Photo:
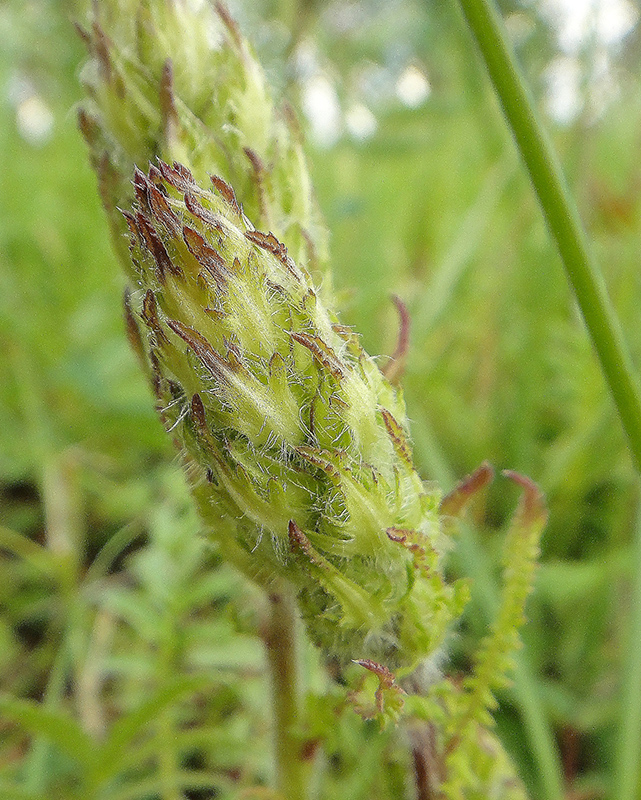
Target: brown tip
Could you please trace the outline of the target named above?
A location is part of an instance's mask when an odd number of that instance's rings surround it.
[[[210,225],[220,232],[223,230],[222,226],[219,220],[213,212],[203,206],[198,199],[193,193],[187,192],[184,195],[185,206],[191,214],[207,224]]]
[[[180,221],[175,213],[171,208],[167,200],[158,187],[149,181],[147,187],[147,194],[151,212],[157,221],[162,224],[169,233],[173,236],[179,235],[181,229],[181,225]]]
[[[196,432],[209,443],[211,441],[211,437],[207,423],[205,410],[200,394],[196,393],[192,396],[190,409],[191,411],[191,417],[196,428]]]
[[[521,511],[524,521],[531,522],[539,518],[543,520],[547,517],[547,511],[544,496],[537,484],[530,478],[512,470],[505,470],[501,473],[515,483],[523,490],[523,494],[521,502]]]
[[[174,130],[179,120],[175,105],[173,86],[173,65],[171,59],[167,58],[163,65],[159,88],[159,102],[161,115],[163,135],[165,142],[169,142],[173,137]]]
[[[138,227],[142,234],[146,245],[149,251],[152,255],[156,264],[156,272],[158,279],[161,284],[165,283],[167,274],[182,275],[182,271],[179,266],[175,265],[170,258],[164,244],[149,220],[143,214],[139,213],[135,215]]]
[[[384,375],[390,383],[397,385],[401,380],[405,370],[410,342],[410,318],[409,313],[405,304],[398,296],[392,295],[392,301],[396,307],[399,315],[399,330],[396,348],[389,361],[382,371]]]
[[[237,199],[233,188],[220,177],[215,175],[211,175],[210,178],[212,185],[232,208],[238,216],[242,216],[242,211]]]
[[[93,146],[97,142],[99,135],[99,128],[94,117],[88,113],[83,107],[79,108],[77,117],[79,129],[88,145]]]
[[[217,0],[215,3],[215,9],[229,33],[235,45],[240,49],[242,49],[243,42],[241,33],[236,22],[225,5],[221,0]]]
[[[224,359],[216,352],[208,341],[196,330],[176,320],[171,319],[167,319],[167,324],[173,332],[183,339],[201,361],[209,370],[213,377],[220,382],[224,382],[229,368]]]
[[[193,190],[196,183],[190,171],[185,167],[177,162],[170,166],[159,158],[158,161],[158,166],[165,180],[171,185],[179,191],[183,193]]]
[[[412,466],[412,454],[410,446],[404,431],[402,427],[389,411],[385,408],[381,408],[381,414],[388,434],[396,452],[408,465]]]
[[[112,64],[109,51],[111,46],[111,42],[99,23],[95,21],[92,26],[93,40],[92,38],[93,51],[99,63],[100,75],[105,82],[110,83],[113,76]]]
[[[304,333],[292,332],[290,335],[292,339],[307,348],[318,362],[337,380],[344,379],[346,372],[346,366],[340,359],[329,345],[326,344],[320,337],[311,335]]]
[[[91,37],[88,31],[78,22],[74,20],[73,24],[76,31],[79,36],[85,45],[90,51],[91,48]]]
[[[491,465],[486,461],[481,464],[475,471],[464,478],[441,501],[439,508],[440,513],[450,516],[454,516],[462,512],[472,497],[491,482],[494,476],[494,471]]]
[[[352,662],[374,673],[379,678],[381,685],[386,688],[390,688],[394,685],[395,679],[393,674],[386,666],[369,659],[356,659]]]
[[[308,538],[302,530],[293,519],[288,522],[288,535],[290,546],[290,550],[294,553],[300,551],[309,557],[311,549],[311,544]]]
[[[224,290],[226,285],[226,269],[224,260],[216,250],[208,245],[204,238],[199,233],[188,226],[183,226],[183,237],[188,249],[201,266],[205,268],[209,274],[213,277],[219,290]]]
[[[141,211],[147,215],[151,215],[151,211],[148,194],[148,187],[149,183],[145,173],[136,166],[134,168],[134,177],[133,181],[134,193],[136,200]]]

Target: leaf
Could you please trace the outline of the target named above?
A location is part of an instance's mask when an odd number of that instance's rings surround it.
[[[202,676],[184,676],[157,690],[149,699],[136,709],[117,721],[113,726],[107,740],[101,748],[89,778],[90,785],[96,786],[114,776],[119,770],[133,742],[158,715],[174,702],[186,695],[193,693],[208,683],[209,678]]]
[[[47,574],[51,574],[56,572],[59,566],[57,561],[50,551],[41,546],[27,537],[0,524],[0,549],[3,549],[24,560],[38,570]]]
[[[76,721],[67,716],[64,712],[51,710],[40,704],[27,700],[15,698],[3,694],[0,698],[0,715],[10,719],[32,735],[43,736],[53,743],[62,751],[80,763],[86,768],[93,766],[95,755],[95,745],[88,735],[84,732]]]
[[[120,788],[116,793],[108,795],[109,800],[145,800],[153,796],[168,796],[169,792],[182,791],[186,789],[196,790],[201,789],[213,791],[228,788],[230,781],[225,779],[220,775],[203,771],[180,771],[175,776],[175,780],[170,782],[159,777],[145,780],[137,784],[129,785],[125,788]],[[265,798],[276,798],[276,795],[266,790]],[[216,797],[220,796],[217,792]]]

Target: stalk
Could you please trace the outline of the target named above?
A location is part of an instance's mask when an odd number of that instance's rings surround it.
[[[638,796],[638,788],[641,777],[641,759],[639,753],[639,744],[641,740],[641,559],[641,500],[638,505],[634,530],[634,560],[633,599],[628,633],[627,652],[624,664],[620,711],[620,724],[617,755],[614,765],[614,791],[612,796],[620,800],[635,800]],[[639,491],[637,486],[637,497],[641,497]]]
[[[590,250],[577,208],[568,190],[557,156],[536,112],[533,100],[521,74],[501,21],[492,0],[458,0],[481,53],[521,156],[528,171],[546,222],[558,248],[566,274],[575,295],[607,384],[613,398],[625,432],[637,471],[641,473],[641,397],[630,354],[624,339],[619,321],[609,298],[603,277]]]
[[[304,800],[307,796],[305,766],[302,756],[300,739],[296,731],[302,717],[297,638],[298,618],[296,601],[289,588],[283,583],[269,594],[269,617],[264,636],[271,682],[274,729],[274,747],[276,771],[276,788],[286,800]]]
[[[603,277],[589,248],[577,208],[569,192],[553,147],[537,115],[532,98],[521,74],[498,13],[492,0],[460,0],[460,5],[481,53],[519,151],[528,171],[545,219],[558,248],[566,274],[575,295],[623,427],[637,472],[641,472],[641,397],[630,354],[623,337],[621,326],[607,293]],[[629,741],[622,734],[616,761],[620,798],[633,798],[635,789],[631,776],[637,775],[641,749],[638,735]],[[630,701],[622,704],[621,733],[638,730],[641,711],[640,675],[637,667],[628,667],[622,695]],[[634,541],[636,573],[632,609],[641,609],[641,535],[637,534]],[[626,660],[629,665],[636,664],[638,644],[633,634],[629,643],[630,651]],[[641,627],[636,611],[633,633]]]

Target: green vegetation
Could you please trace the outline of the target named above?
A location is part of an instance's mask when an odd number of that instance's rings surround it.
[[[430,698],[405,697],[406,726],[381,728],[368,707],[377,684],[390,719],[397,716],[397,693],[385,674],[353,664],[341,678],[356,693],[348,703],[345,685],[331,680],[315,649],[304,647],[298,725],[287,719],[287,690],[280,698],[289,745],[273,759],[268,674],[279,674],[270,646],[293,621],[227,564],[228,555],[201,536],[182,473],[153,413],[153,401],[126,341],[121,316],[122,282],[72,108],[82,97],[77,72],[86,55],[69,19],[86,20],[84,8],[37,0],[5,3],[0,13],[3,190],[0,196],[0,405],[3,422],[0,452],[0,686],[0,798],[274,798],[275,770],[284,771],[297,743],[309,757],[296,782],[318,797],[410,798],[426,723],[479,746],[469,762],[463,746],[450,766],[461,786],[483,750],[489,769],[511,770],[497,741],[471,729],[497,689],[496,732],[533,797],[638,798],[641,702],[638,648],[641,613],[637,480],[618,416],[519,158],[455,4],[264,2],[233,7],[243,29],[254,41],[274,88],[303,110],[334,92],[344,112],[342,130],[331,128],[332,102],[309,125],[311,174],[330,235],[333,293],[369,352],[393,352],[399,326],[390,293],[404,298],[412,321],[403,382],[417,467],[446,491],[484,460],[532,476],[548,498],[549,520],[513,686],[496,686],[498,676],[514,640],[482,639],[498,615],[502,543],[515,552],[520,516],[507,534],[517,496],[502,479],[477,498],[447,560],[448,578],[470,578],[471,600],[439,666],[467,690],[464,696],[447,681]],[[604,46],[596,29],[579,44],[572,63],[579,70],[581,107],[571,123],[548,125],[635,362],[640,358],[636,133],[639,121],[638,31],[634,27],[619,44]],[[539,7],[504,3],[502,9],[539,106],[545,106],[545,75],[559,54],[555,30]],[[272,220],[287,243],[287,215],[279,217],[279,176],[274,174],[266,207],[255,197],[254,214]],[[504,631],[517,622],[527,579],[503,594]],[[273,140],[273,155],[299,151],[294,128],[284,127]],[[593,67],[607,57],[610,91]],[[501,797],[522,797],[510,782],[500,784]],[[313,208],[314,243],[324,238]],[[628,403],[627,431],[640,422]],[[304,236],[293,247],[304,254]]]

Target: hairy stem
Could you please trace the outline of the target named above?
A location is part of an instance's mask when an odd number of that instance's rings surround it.
[[[269,617],[264,634],[264,638],[272,687],[272,698],[277,789],[285,800],[305,800],[307,794],[305,770],[297,728],[301,718],[301,705],[297,640],[298,616],[296,601],[289,587],[281,584],[273,588],[269,595]]]

